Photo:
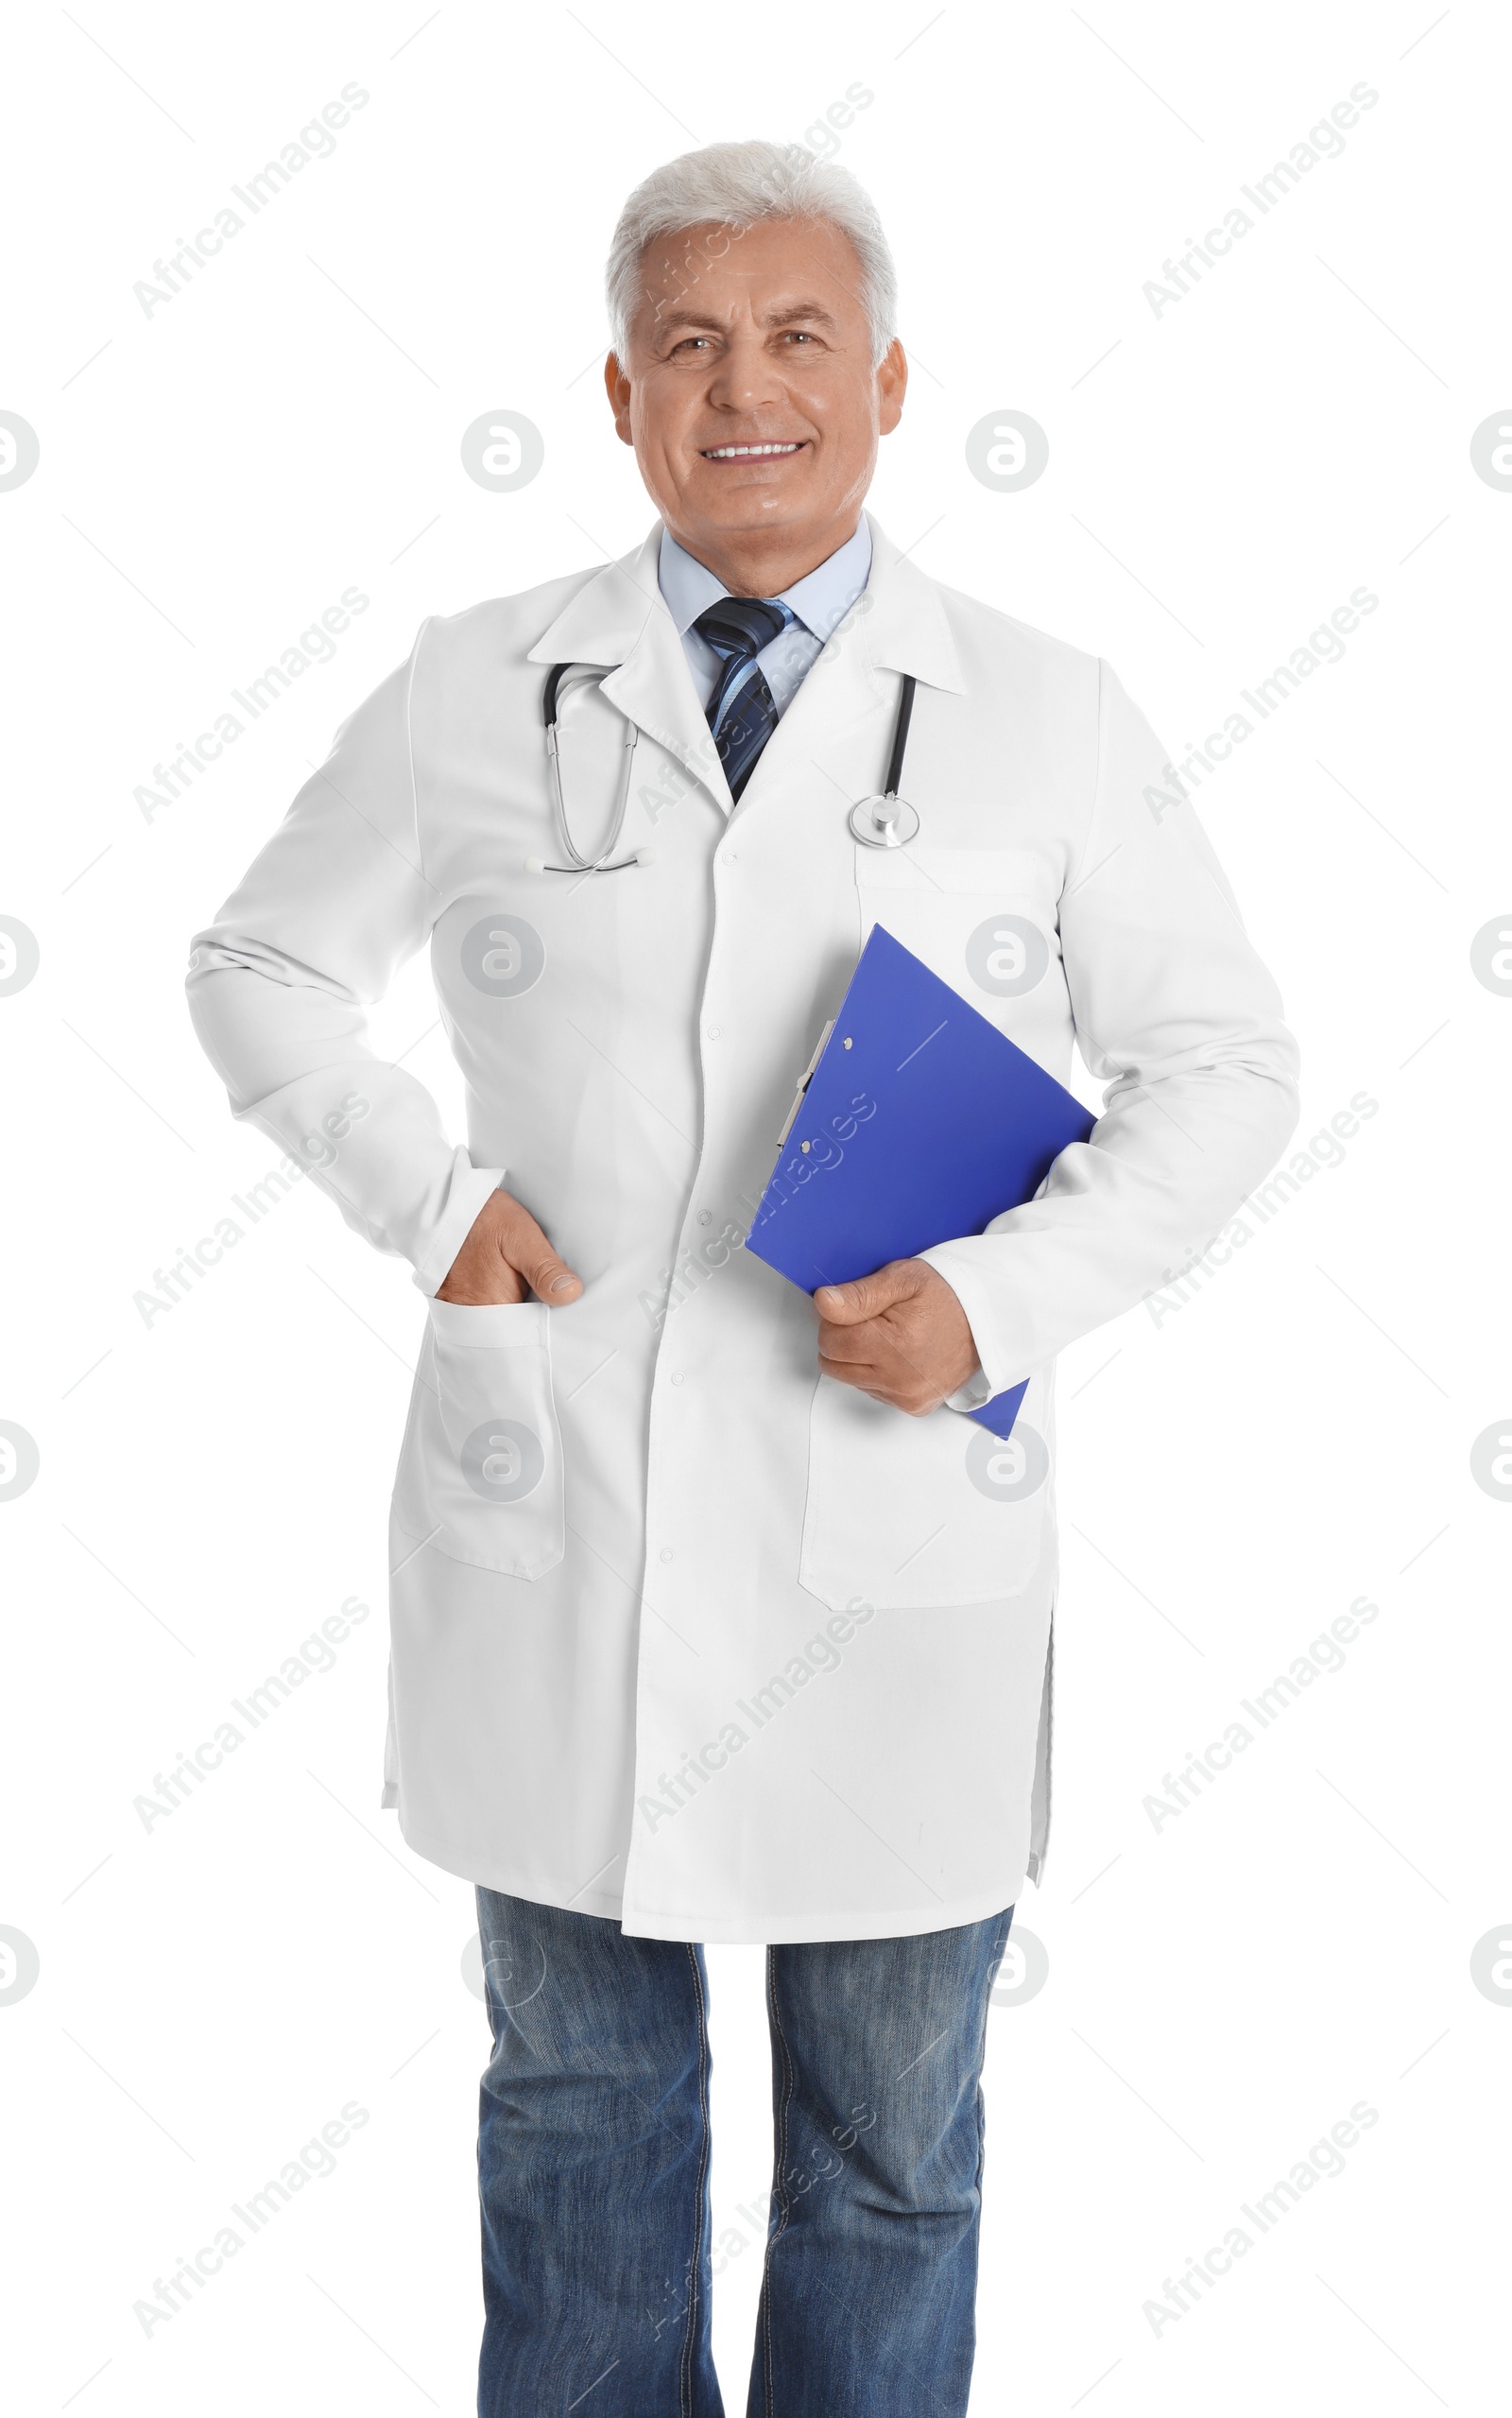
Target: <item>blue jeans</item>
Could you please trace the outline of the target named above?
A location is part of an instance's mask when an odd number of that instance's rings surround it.
[[[625,1936],[618,1924],[479,1889],[477,1895],[493,2054],[482,2081],[479,2147],[485,2315],[477,2408],[489,2418],[723,2418],[711,2351],[708,1982],[701,1946]],[[979,2082],[989,1994],[1008,1936],[1013,1908],[977,1925],[890,1940],[773,1945],[766,1957],[777,2154],[747,2418],[963,2418],[972,2365],[984,2116]]]

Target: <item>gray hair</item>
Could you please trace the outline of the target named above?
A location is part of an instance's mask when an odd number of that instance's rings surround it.
[[[895,268],[877,210],[852,173],[810,152],[803,145],[753,141],[713,145],[680,156],[654,170],[628,197],[616,226],[606,271],[606,294],[613,349],[622,362],[627,359],[630,326],[644,295],[640,266],[650,242],[711,220],[743,229],[759,219],[784,218],[829,221],[850,239],[863,270],[860,297],[870,325],[874,365],[880,362],[896,335],[897,299]]]

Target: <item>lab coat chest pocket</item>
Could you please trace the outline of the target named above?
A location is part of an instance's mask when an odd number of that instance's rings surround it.
[[[1023,1593],[1040,1563],[1050,1486],[1052,1442],[1045,1372],[1033,1375],[1009,1438],[1002,1442],[973,1420],[943,1408],[919,1420],[826,1376],[820,1376],[811,1407],[809,1474],[799,1574],[801,1586],[836,1610],[861,1598],[881,1609],[943,1607],[999,1600]]]
[[[469,1306],[433,1299],[394,1497],[400,1525],[453,1560],[531,1580],[558,1563],[563,1554],[563,1462],[550,1367],[550,1313],[542,1303]]]
[[[861,910],[861,938],[878,922],[997,1027],[1022,1041],[1024,1028],[1050,1029],[1066,1010],[1067,996],[1061,964],[1056,892],[1049,860],[1029,847],[927,846],[920,840],[892,853],[856,845],[855,877]]]

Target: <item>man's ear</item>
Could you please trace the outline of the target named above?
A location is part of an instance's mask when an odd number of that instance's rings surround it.
[[[605,388],[615,421],[616,433],[627,445],[633,445],[629,408],[631,389],[629,380],[622,369],[617,354],[611,350],[606,359],[604,370]]]
[[[879,432],[883,435],[890,434],[900,423],[908,379],[907,362],[901,342],[895,338],[878,367],[876,373],[879,394]]]

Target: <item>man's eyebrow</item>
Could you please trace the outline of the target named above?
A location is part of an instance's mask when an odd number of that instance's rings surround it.
[[[765,324],[770,327],[781,327],[801,320],[817,322],[833,329],[837,325],[833,315],[817,302],[804,301],[774,310],[765,316]]]
[[[659,302],[656,307],[655,318],[657,332],[662,333],[674,326],[702,328],[721,333],[726,322],[713,314],[701,313],[680,307],[674,307],[662,317],[662,305]]]
[[[817,302],[799,302],[777,308],[764,316],[763,324],[768,328],[782,328],[800,321],[819,324],[833,331],[837,323],[833,314]],[[663,336],[672,328],[704,329],[718,333],[725,333],[729,322],[716,315],[699,312],[679,305],[663,313],[659,303],[655,316],[657,333]]]

